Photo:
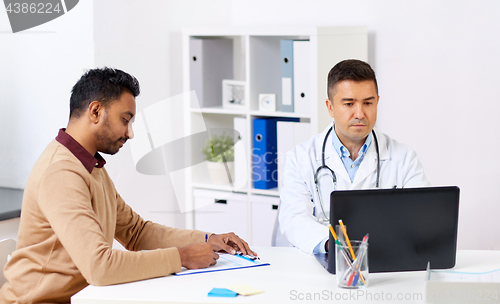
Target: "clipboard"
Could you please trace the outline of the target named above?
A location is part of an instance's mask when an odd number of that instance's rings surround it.
[[[270,266],[270,264],[257,259],[256,260],[252,260],[246,257],[237,254],[233,255],[227,253],[219,254],[219,258],[216,265],[207,268],[201,269],[187,269],[183,267],[180,272],[173,274],[178,276],[196,274],[212,272],[222,271],[255,267],[266,266]]]

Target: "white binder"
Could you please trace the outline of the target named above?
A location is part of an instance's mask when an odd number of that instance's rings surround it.
[[[244,117],[234,117],[234,129],[239,133],[241,138],[237,142],[235,137],[234,172],[234,190],[236,191],[247,187],[248,175],[248,157],[246,151],[248,151],[247,123],[247,119]]]
[[[294,60],[293,51],[293,40],[281,40],[280,43],[281,68],[282,90],[282,94],[278,104],[278,110],[285,112],[294,112],[294,93],[293,84],[294,86],[293,71]]]
[[[222,105],[222,79],[233,79],[233,43],[231,39],[202,39],[190,38],[190,89],[195,90],[200,107],[214,107]],[[195,104],[190,106],[197,107]]]
[[[310,55],[310,41],[302,40],[297,40],[293,42],[293,63],[294,61],[293,70],[293,77],[294,83],[293,87],[294,93],[294,112],[305,116],[310,115],[311,101],[311,87],[310,83],[311,75],[310,68],[311,64]]]
[[[196,96],[199,104],[194,104],[196,100],[191,100],[191,107],[194,108],[202,107],[203,87],[203,71],[202,67],[203,63],[203,44],[201,39],[190,39],[190,48],[189,46],[190,54],[190,89],[195,91]]]
[[[311,127],[310,123],[296,122],[287,122],[277,121],[277,145],[278,179],[278,189],[281,189],[283,178],[283,173],[285,162],[286,153],[291,150],[294,146],[311,138]]]

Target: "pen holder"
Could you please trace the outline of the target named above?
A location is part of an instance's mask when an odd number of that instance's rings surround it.
[[[347,242],[345,238],[341,238],[342,232],[338,230],[339,240],[335,245],[336,273],[337,285],[342,288],[357,289],[365,288],[368,284],[369,269],[368,264],[368,242],[354,241]]]

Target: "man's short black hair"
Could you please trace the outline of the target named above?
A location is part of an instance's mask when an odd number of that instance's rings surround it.
[[[138,80],[134,77],[122,70],[105,67],[88,70],[73,87],[70,102],[70,117],[78,118],[82,112],[86,110],[92,101],[99,101],[105,108],[111,102],[119,99],[123,92],[127,91],[135,97],[140,94],[140,88]]]
[[[332,101],[335,85],[339,82],[347,80],[351,80],[357,82],[365,81],[370,80],[374,82],[377,93],[378,95],[378,87],[376,78],[375,73],[368,63],[360,60],[352,59],[348,59],[350,60],[345,60],[338,63],[331,69],[328,75],[327,94],[328,98]]]

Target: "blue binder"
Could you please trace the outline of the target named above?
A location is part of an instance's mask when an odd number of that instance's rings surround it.
[[[277,151],[277,121],[292,121],[299,122],[299,118],[257,118],[253,120],[253,141],[252,164],[252,174],[253,184],[255,189],[269,189],[276,188],[278,184]]]
[[[278,103],[277,111],[290,112],[294,112],[294,61],[293,46],[294,40],[280,40],[281,69],[282,91],[281,97]]]

